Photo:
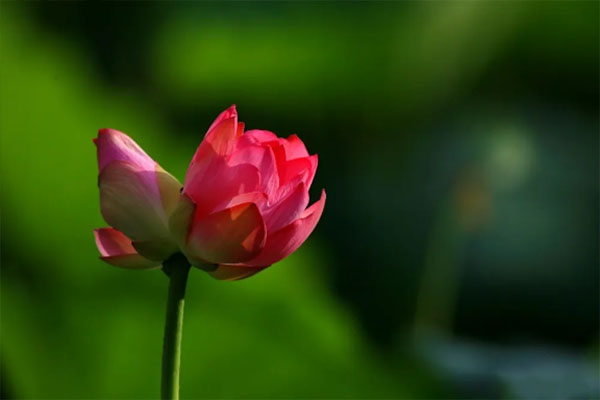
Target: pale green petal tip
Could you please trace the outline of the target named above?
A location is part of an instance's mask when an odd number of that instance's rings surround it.
[[[180,194],[178,202],[170,216],[169,221],[169,226],[172,236],[182,249],[185,249],[186,240],[192,221],[196,207],[195,203],[185,194]]]
[[[169,216],[177,206],[180,196],[180,191],[182,187],[181,183],[169,173],[159,166],[157,165],[155,172],[156,172],[156,179],[160,194],[163,207],[165,211],[165,215]]]

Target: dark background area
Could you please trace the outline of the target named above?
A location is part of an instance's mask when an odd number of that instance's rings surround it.
[[[94,149],[89,142],[98,128],[111,127],[128,133],[167,170],[182,178],[190,158],[208,126],[219,112],[235,102],[246,127],[272,130],[282,136],[298,133],[311,152],[319,154],[319,169],[311,191],[313,200],[324,186],[329,198],[319,227],[298,254],[249,280],[233,284],[211,281],[197,270],[192,278],[203,295],[188,307],[184,347],[182,397],[430,397],[573,398],[598,396],[599,251],[598,174],[599,7],[597,2],[459,2],[119,3],[2,3],[0,21],[0,108],[2,192],[2,397],[149,397],[156,393],[165,282],[158,272],[145,275],[113,269],[98,262],[90,229],[103,225],[98,211]],[[206,354],[207,342],[191,339],[212,320],[211,350]],[[199,371],[185,354],[199,356]],[[137,340],[150,327],[153,336]]]

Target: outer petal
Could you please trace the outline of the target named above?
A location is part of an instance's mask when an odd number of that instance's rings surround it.
[[[101,171],[105,166],[114,161],[127,161],[137,166],[141,169],[150,170],[154,170],[156,163],[143,150],[140,146],[127,135],[119,131],[111,129],[101,129],[97,138],[93,140],[97,147],[97,153],[99,169]]]
[[[225,155],[230,154],[234,147],[234,140],[237,135],[238,130],[237,113],[233,116],[223,120],[212,127],[207,134],[203,141],[211,145],[216,154],[221,155]]]
[[[102,129],[94,141],[97,147],[98,163],[100,172],[99,181],[102,212],[108,223],[122,230],[132,238],[147,241],[159,241],[155,244],[141,244],[141,247],[153,254],[168,253],[173,249],[161,248],[164,243],[168,233],[165,229],[166,217],[174,208],[178,198],[181,185],[175,178],[164,170],[153,160],[127,135],[116,130],[108,129]]]
[[[104,167],[99,177],[101,211],[107,223],[121,231],[134,240],[148,240],[167,239],[169,235],[166,223],[166,215],[157,183],[156,172],[152,170],[141,170],[135,165],[129,162],[121,161],[114,161]]]
[[[224,121],[232,118],[236,120],[236,127],[237,125],[237,120],[238,116],[237,112],[236,107],[234,104],[220,114],[219,115],[211,125],[208,130],[206,136],[207,136],[219,125]]]
[[[133,247],[130,239],[125,236],[122,232],[112,228],[101,228],[94,230],[96,244],[101,254],[101,259],[106,262],[117,267],[137,269],[150,269],[160,267],[160,263],[145,258],[138,254]]]
[[[249,266],[259,266],[266,267],[284,258],[294,252],[308,237],[312,233],[322,214],[325,203],[326,197],[325,191],[323,189],[321,199],[305,210],[300,219],[299,219],[282,229],[269,235],[264,248],[256,258],[243,264]]]
[[[213,271],[208,271],[209,274],[215,278],[221,280],[233,281],[247,278],[263,270],[265,268],[257,267],[238,266],[232,265],[219,265],[217,269]]]
[[[244,128],[243,123],[237,123],[237,112],[234,104],[232,106],[220,114],[210,127],[207,132],[203,140],[198,147],[191,161],[185,178],[184,185],[186,188],[197,183],[204,176],[211,171],[215,169],[215,164],[225,156],[231,153],[235,146],[235,138],[242,134]]]
[[[291,191],[288,195],[272,206],[261,211],[267,227],[267,232],[275,232],[291,223],[299,217],[307,207],[309,200],[309,194],[304,183],[300,182],[293,191]]]
[[[249,260],[256,256],[264,246],[266,235],[266,229],[258,208],[255,203],[243,203],[233,207],[196,219],[192,227],[187,240],[186,254],[193,259],[215,264],[226,263],[238,263]]]
[[[303,142],[297,135],[293,134],[286,139],[280,139],[284,147],[287,160],[292,160],[297,158],[301,158],[308,157],[309,154]]]
[[[243,124],[240,129],[236,108],[234,104],[231,107],[221,113],[212,124],[208,130],[203,140],[199,146],[191,162],[199,162],[208,157],[216,155],[224,155],[228,154],[233,150],[234,144],[234,139],[243,132]],[[211,151],[206,148],[210,147]]]

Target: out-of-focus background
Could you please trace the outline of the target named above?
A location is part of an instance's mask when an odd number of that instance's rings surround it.
[[[95,149],[91,141],[99,128],[110,127],[127,132],[160,164],[182,180],[194,150],[217,114],[234,102],[247,128],[269,129],[282,136],[297,133],[321,162],[311,193],[314,200],[322,187],[329,193],[324,215],[314,234],[296,254],[253,278],[233,283],[217,281],[197,269],[190,274],[183,343],[182,398],[598,398],[599,296],[598,164],[599,94],[599,2],[461,2],[255,3],[6,3],[0,4],[1,265],[1,398],[153,398],[159,394],[160,363],[167,280],[161,271],[139,272],[113,268],[99,260],[91,229],[105,225],[99,211]]]

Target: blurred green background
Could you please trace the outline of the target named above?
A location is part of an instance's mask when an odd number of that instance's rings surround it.
[[[197,269],[189,277],[182,359],[182,398],[598,398],[599,290],[598,250],[599,2],[461,2],[111,3],[0,3],[0,130],[2,230],[1,235],[1,398],[155,398],[159,392],[161,345],[167,281],[161,271],[139,272],[116,269],[99,261],[91,229],[105,225],[99,211],[95,149],[91,141],[99,128],[110,127],[127,132],[161,165],[182,180],[189,161],[211,121],[234,102],[247,128],[270,129],[283,137],[296,132],[321,162],[311,193],[314,200],[323,186],[329,194],[324,216],[308,242],[293,256],[248,280],[233,283],[216,281]]]

